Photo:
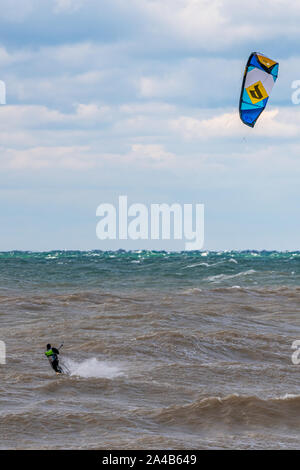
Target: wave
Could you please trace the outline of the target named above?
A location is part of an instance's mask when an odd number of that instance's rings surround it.
[[[194,287],[195,288],[190,288],[183,291],[182,292],[181,294],[183,295],[187,295],[198,294],[202,292],[202,289]]]
[[[229,258],[231,259],[227,259],[213,263],[210,264],[206,262],[201,262],[188,265],[183,267],[182,269],[192,268],[195,267],[202,266],[209,267],[213,267],[229,262],[236,264],[238,264],[238,262],[233,258]]]
[[[87,359],[81,362],[77,362],[69,358],[65,357],[62,362],[61,360],[61,365],[64,372],[65,373],[70,376],[76,376],[84,378],[102,378],[111,379],[123,375],[124,373],[120,368],[120,367],[114,364],[110,364],[106,362],[100,361],[96,358]]]
[[[200,399],[190,404],[173,406],[161,409],[153,413],[153,419],[161,424],[172,426],[187,426],[204,430],[215,426],[219,427],[226,426],[232,430],[237,427],[244,428],[262,428],[280,426],[284,427],[289,426],[299,430],[300,426],[298,417],[300,410],[300,395],[288,394],[281,396],[264,399],[256,396],[245,396],[237,394],[232,394],[224,397],[214,396]]]
[[[256,270],[250,269],[251,270],[244,271],[234,274],[220,274],[212,276],[210,276],[204,280],[214,282],[220,282],[238,277],[251,275],[256,273]]]

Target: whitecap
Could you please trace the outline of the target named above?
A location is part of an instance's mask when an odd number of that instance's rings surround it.
[[[93,358],[87,359],[81,362],[77,362],[69,358],[65,358],[61,363],[63,368],[69,376],[77,376],[85,378],[106,378],[110,379],[123,375],[123,373],[119,366],[100,361],[94,357]]]

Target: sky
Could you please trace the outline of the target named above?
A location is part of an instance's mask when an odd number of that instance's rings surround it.
[[[99,240],[96,235],[97,207],[104,202],[118,206],[119,195],[127,195],[129,204],[141,203],[149,207],[154,203],[205,204],[205,233],[204,250],[239,250],[244,249],[299,250],[300,220],[299,214],[300,176],[300,105],[292,102],[293,82],[300,79],[300,3],[293,0],[271,0],[242,2],[235,0],[25,0],[0,1],[0,79],[6,84],[6,105],[0,105],[0,251],[14,250],[99,249],[184,249],[184,242],[174,240]],[[251,51],[258,51],[279,62],[279,75],[266,110],[253,129],[242,124],[238,115],[238,105],[244,68]]]

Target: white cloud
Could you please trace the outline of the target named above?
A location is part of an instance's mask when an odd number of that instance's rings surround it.
[[[299,37],[298,23],[300,18],[300,9],[296,2],[292,0],[283,1],[277,0],[267,0],[263,2],[256,0],[242,4],[236,0],[133,0],[127,4],[136,9],[144,20],[144,29],[147,34],[152,36],[154,42],[158,36],[161,47],[172,42],[178,47],[184,45],[194,49],[199,49],[209,51],[220,51],[242,42],[267,39],[278,36],[279,33],[286,34],[287,22],[289,27],[289,34]]]
[[[59,13],[69,11],[75,11],[81,8],[86,2],[85,0],[54,0],[54,11],[55,13]]]
[[[11,51],[10,53],[7,49],[6,47],[0,46],[0,65],[3,70],[2,74],[8,66],[10,66],[18,64],[25,64],[34,57],[34,53],[32,51],[26,50]]]
[[[59,125],[79,125],[83,128],[87,126],[95,125],[95,123],[103,122],[111,119],[111,108],[108,106],[103,106],[91,103],[92,104],[79,104],[75,106],[75,111],[72,113],[63,113],[57,110],[50,109],[45,106],[34,105],[30,106],[16,106],[10,105],[0,107],[0,125],[1,129],[14,130],[17,128],[38,128],[44,126],[50,126],[54,124]]]
[[[92,162],[86,159],[86,154],[90,149],[87,147],[36,147],[23,150],[10,149],[0,150],[0,164],[3,170],[6,168],[16,170],[37,170],[53,168],[63,168],[79,170],[90,168],[93,166]]]
[[[24,149],[0,148],[0,168],[4,169],[19,170],[61,169],[61,168],[78,171],[87,170],[111,165],[117,167],[124,166],[128,169],[128,165],[136,166],[142,168],[158,168],[170,166],[175,161],[176,157],[172,153],[167,151],[160,145],[153,145],[133,144],[129,152],[123,154],[111,153],[101,154],[92,150],[90,146],[71,146],[35,147]]]
[[[50,33],[54,31],[67,43],[71,43],[79,36],[83,36],[80,21],[83,16],[87,24],[86,37],[92,37],[97,42],[102,42],[108,28],[113,43],[121,37],[123,41],[134,39],[135,48],[145,51],[156,48],[156,53],[166,48],[178,49],[183,47],[198,51],[223,51],[227,49],[231,52],[242,45],[272,40],[274,38],[299,39],[300,6],[295,0],[254,0],[242,3],[238,0],[127,0],[71,0],[29,0],[21,2],[17,0],[0,0],[0,6],[2,21],[17,22],[24,23],[25,33],[29,26],[34,32],[38,18],[42,18],[42,22],[50,44]],[[56,21],[74,21],[74,29],[62,28],[55,29]],[[98,20],[100,27],[98,31],[95,25]],[[22,31],[21,38],[26,38]],[[64,40],[67,32],[68,39]]]
[[[122,105],[120,105],[119,109],[121,113],[128,114],[133,114],[133,115],[137,114],[141,115],[142,114],[148,114],[146,115],[153,114],[164,115],[176,112],[176,107],[167,103],[151,101],[152,102],[134,103],[129,103]]]
[[[207,140],[215,138],[228,138],[236,136],[242,137],[246,135],[258,137],[268,137],[281,138],[285,139],[298,136],[300,132],[300,112],[297,110],[286,110],[282,113],[277,109],[264,111],[256,124],[254,130],[241,123],[239,116],[237,111],[219,114],[209,119],[199,119],[192,117],[182,116],[170,122],[170,127],[177,132],[179,132],[187,139],[194,139]]]
[[[171,96],[177,96],[183,93],[183,85],[186,86],[186,83],[177,76],[168,76],[166,77],[141,77],[139,87],[139,96],[147,98],[167,98]]]
[[[139,162],[143,161],[151,165],[153,163],[157,166],[170,166],[174,162],[176,158],[174,154],[170,152],[166,151],[162,145],[157,145],[153,144],[149,145],[141,144],[134,144],[131,151],[127,157],[128,161],[139,161]]]
[[[78,104],[71,113],[65,113],[42,106],[0,106],[1,166],[12,169],[62,168],[87,169],[108,165],[131,165],[143,168],[189,168],[214,165],[226,167],[234,153],[230,146],[235,142],[245,137],[250,139],[257,152],[265,148],[265,138],[272,138],[276,143],[276,148],[285,151],[288,143],[297,141],[300,131],[300,107],[273,109],[264,111],[254,129],[250,129],[240,121],[237,111],[215,110],[195,110],[193,115],[181,114],[179,109],[174,106],[159,103],[128,103],[127,105],[103,106],[96,103]],[[192,142],[202,141],[204,145],[200,148]]]
[[[159,30],[162,35],[170,34],[178,39],[185,40],[192,42],[197,41],[198,45],[204,38],[214,40],[205,44],[206,48],[210,48],[214,49],[216,40],[220,45],[220,38],[218,38],[218,31],[225,26],[226,20],[222,15],[220,9],[220,0],[166,0],[163,2],[155,0],[142,0],[143,5],[139,4],[139,8],[143,8],[148,18],[149,26],[155,33]]]
[[[20,23],[24,21],[35,9],[38,5],[37,0],[29,0],[24,1],[16,0],[10,0],[9,2],[6,0],[0,0],[0,4],[1,18],[7,21],[12,22]]]
[[[299,30],[298,25],[300,18],[300,6],[293,0],[264,0],[254,0],[241,4],[240,0],[134,0],[135,6],[145,18],[146,27],[154,35],[158,34],[164,38],[173,39],[176,44],[183,42],[193,48],[196,47],[210,51],[223,50],[229,46],[234,45],[240,42],[267,39],[286,33],[287,23],[289,28],[289,35],[299,37]]]

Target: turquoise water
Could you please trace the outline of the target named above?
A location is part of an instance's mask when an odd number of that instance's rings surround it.
[[[226,252],[186,252],[176,253],[145,251],[126,252],[122,251],[112,252],[90,251],[86,252],[72,251],[55,251],[39,253],[14,251],[0,253],[0,288],[14,289],[19,288],[32,290],[39,289],[62,289],[86,285],[91,289],[99,286],[110,290],[123,289],[135,287],[142,288],[156,287],[162,289],[196,287],[202,286],[208,288],[216,286],[270,286],[281,285],[294,286],[299,285],[300,277],[300,252],[266,252],[248,251],[238,252],[234,251]]]

